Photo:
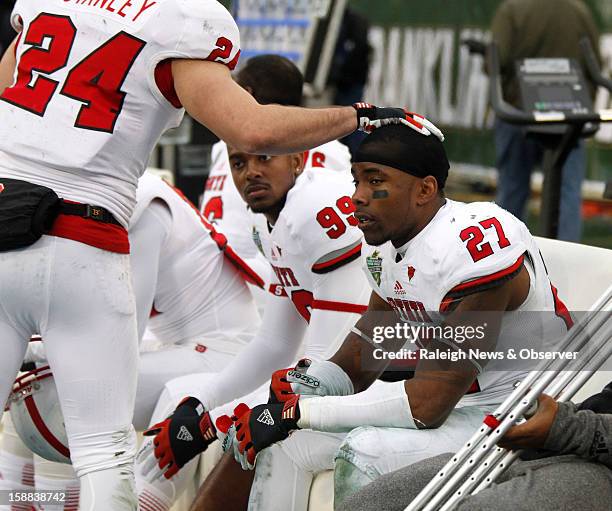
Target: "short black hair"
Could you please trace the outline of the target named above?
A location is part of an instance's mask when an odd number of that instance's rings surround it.
[[[236,77],[236,82],[244,88],[248,87],[256,100],[262,104],[278,104],[290,106],[299,106],[302,102],[304,79],[300,70],[292,61],[279,55],[270,54],[251,57],[240,69]]]

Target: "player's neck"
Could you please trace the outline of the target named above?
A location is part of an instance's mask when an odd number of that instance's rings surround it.
[[[286,201],[286,196],[284,199],[263,213],[267,220],[270,226],[274,226],[278,219],[285,205]]]
[[[427,210],[415,224],[409,230],[405,232],[399,237],[391,240],[394,247],[397,249],[401,248],[418,235],[431,222],[438,212],[446,203],[446,199],[441,197],[439,201],[433,201]]]

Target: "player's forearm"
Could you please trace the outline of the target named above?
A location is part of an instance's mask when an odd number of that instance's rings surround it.
[[[382,352],[394,350],[398,348],[397,339],[385,339],[380,343],[374,341],[374,327],[395,325],[395,316],[391,314],[382,315],[376,311],[369,311],[358,321],[352,331],[348,334],[339,350],[330,360],[342,368],[351,379],[356,392],[362,392],[375,382],[388,366],[391,360],[378,356]]]
[[[269,294],[266,301],[264,317],[258,331],[254,338],[215,379],[213,384],[199,389],[198,398],[209,410],[245,395],[249,393],[270,379],[273,372],[280,367],[287,367],[294,361],[301,343],[305,327],[304,321],[296,312],[290,300]]]
[[[411,410],[415,420],[425,428],[438,428],[444,423],[459,401],[468,391],[476,377],[476,372],[467,367],[460,370],[423,371],[418,369],[414,378],[405,381],[404,387],[411,405]]]
[[[200,388],[196,396],[209,411],[215,408],[240,397],[248,394],[269,380],[270,376],[277,368],[290,365],[296,357],[299,343],[268,342],[262,337],[255,337],[234,359],[224,370],[219,373],[213,384]]]
[[[284,154],[306,150],[349,134],[357,129],[357,112],[351,107],[329,108],[319,110],[273,105],[259,105],[252,96],[233,81],[226,66],[213,62],[189,60],[174,60],[172,66],[175,89],[180,100],[186,109],[196,120],[209,128],[220,138],[237,149],[253,154]]]
[[[261,105],[255,104],[252,115],[248,116],[248,122],[246,131],[250,131],[252,135],[249,140],[250,148],[249,152],[267,154],[282,154],[303,151],[343,137],[351,133],[357,129],[357,118],[355,109],[351,107],[340,107],[317,109],[312,109],[274,105]]]
[[[307,398],[302,396],[299,403],[300,413],[299,427],[303,429],[311,429],[320,431],[337,432],[349,431],[359,426],[391,427],[416,429],[417,426],[413,418],[409,401],[404,389],[403,382],[387,383],[381,382],[361,393],[348,396],[331,396]]]

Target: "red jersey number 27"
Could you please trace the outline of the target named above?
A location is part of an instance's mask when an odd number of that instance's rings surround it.
[[[125,95],[121,88],[135,60],[147,43],[125,32],[121,31],[84,58],[69,71],[59,93],[84,104],[78,114],[74,125],[79,128],[112,133],[123,106]],[[2,94],[1,99],[37,115],[43,117],[61,83],[49,77],[66,66],[78,32],[69,17],[45,13],[41,13],[30,24],[23,38],[23,44],[31,46],[22,53],[18,63],[18,73],[16,83]]]
[[[461,231],[460,236],[461,240],[467,243],[467,248],[474,262],[477,262],[493,254],[493,248],[489,242],[484,242],[484,230],[495,229],[497,235],[499,248],[502,249],[511,245],[503,230],[502,226],[497,218],[493,217],[479,222],[479,225],[467,227]]]

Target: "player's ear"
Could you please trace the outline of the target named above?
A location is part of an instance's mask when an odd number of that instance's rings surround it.
[[[294,169],[294,173],[296,177],[300,175],[304,168],[305,158],[305,152],[293,153],[291,160],[292,168]]]
[[[417,200],[418,205],[424,205],[434,199],[438,197],[438,184],[436,179],[432,176],[427,176],[421,180],[421,182]]]

